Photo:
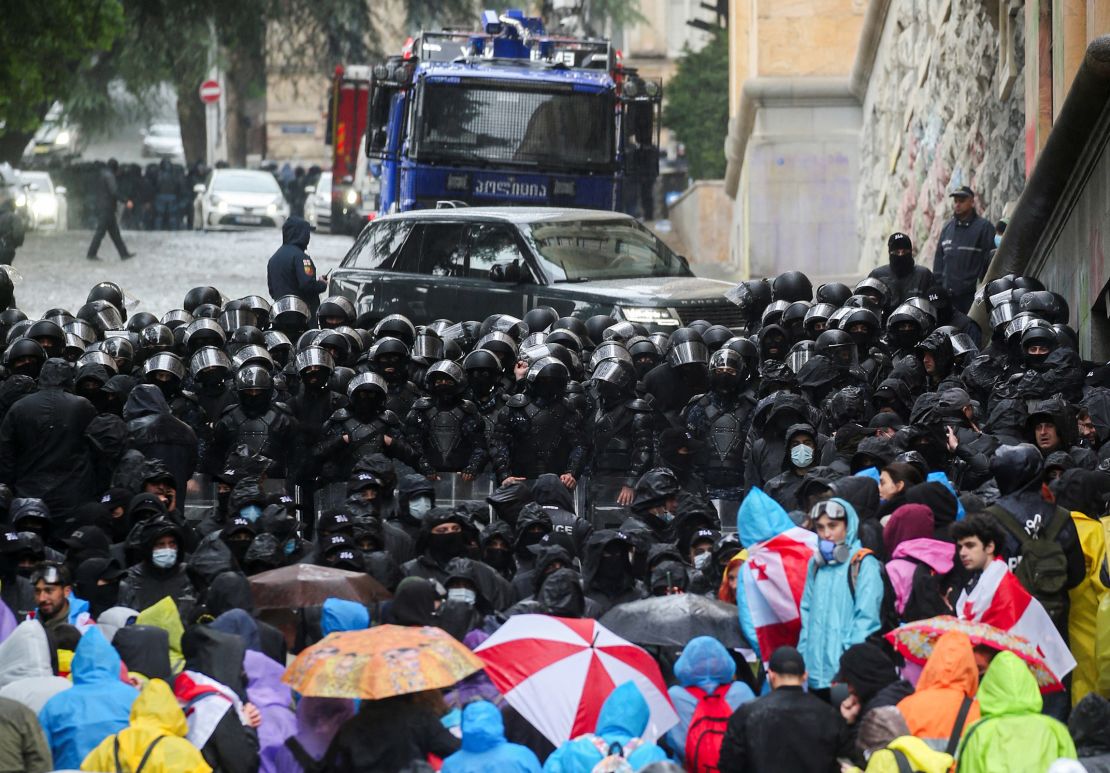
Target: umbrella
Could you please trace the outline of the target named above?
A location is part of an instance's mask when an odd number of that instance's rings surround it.
[[[923,664],[932,653],[936,641],[947,631],[958,631],[967,635],[973,645],[983,645],[999,651],[1009,651],[1021,658],[1035,675],[1042,692],[1052,692],[1062,690],[1063,686],[1045,662],[1038,647],[1022,637],[985,623],[965,620],[952,616],[939,616],[907,623],[887,633],[886,638],[900,654],[912,662]]]
[[[718,640],[727,648],[751,647],[741,634],[736,606],[698,594],[678,594],[644,599],[615,606],[601,618],[601,623],[613,633],[638,644],[681,647],[695,637],[709,636]]]
[[[439,628],[383,625],[374,628],[333,633],[300,653],[284,674],[283,681],[302,695],[318,697],[378,699],[448,687],[482,668],[483,664],[469,649]]]
[[[367,574],[308,564],[295,564],[259,573],[249,579],[256,610],[295,608],[320,605],[327,599],[332,597],[359,602],[366,604],[390,598],[388,591],[376,580]]]
[[[677,714],[670,702],[657,662],[641,648],[617,636],[592,619],[572,619],[533,614],[512,617],[474,651],[484,661],[486,672],[510,705],[556,746],[579,735],[594,732],[602,704],[614,688],[629,681],[634,681],[650,708],[651,716],[642,737],[652,742],[678,722]]]

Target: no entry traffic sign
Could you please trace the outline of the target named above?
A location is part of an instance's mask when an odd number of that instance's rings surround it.
[[[214,80],[206,80],[200,85],[199,92],[200,99],[206,104],[211,104],[219,101],[221,94],[221,88],[218,82]]]

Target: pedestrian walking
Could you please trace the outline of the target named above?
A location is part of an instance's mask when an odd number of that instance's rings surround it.
[[[97,223],[93,238],[86,255],[87,259],[97,261],[101,260],[97,254],[106,232],[113,242],[122,261],[135,257],[136,253],[128,251],[120,233],[116,212],[117,203],[124,202],[130,207],[132,203],[120,194],[117,181],[119,166],[117,159],[111,158],[99,173],[96,182],[95,204]]]

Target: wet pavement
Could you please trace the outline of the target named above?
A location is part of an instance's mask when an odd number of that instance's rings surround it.
[[[92,231],[28,232],[24,245],[17,251],[14,266],[22,278],[16,285],[16,303],[32,320],[51,308],[62,307],[73,313],[84,303],[89,289],[99,281],[110,280],[122,286],[129,296],[140,301],[130,311],[149,311],[160,317],[168,310],[180,307],[186,291],[197,285],[215,285],[229,300],[253,293],[267,297],[266,264],[271,254],[281,245],[281,233],[276,228],[237,232],[192,232],[122,231],[126,246],[139,257],[122,263],[108,237],[100,247],[101,262],[91,262],[84,257],[92,235]],[[313,258],[321,276],[336,267],[353,242],[352,237],[314,234],[308,251]]]

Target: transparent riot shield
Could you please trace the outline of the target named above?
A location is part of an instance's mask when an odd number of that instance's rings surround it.
[[[312,499],[312,506],[315,516],[312,523],[318,522],[320,517],[325,513],[342,508],[347,498],[347,484],[342,482],[336,482],[321,485],[315,489]]]
[[[436,506],[452,507],[466,503],[477,503],[486,508],[489,513],[487,521],[493,516],[488,504],[487,498],[497,486],[493,473],[486,472],[477,476],[471,481],[464,481],[459,473],[439,473],[439,480],[433,482]]]
[[[218,503],[218,492],[216,483],[212,476],[196,472],[188,482],[183,515],[187,522],[194,525],[200,523],[209,513],[214,511]]]
[[[586,513],[586,517],[595,529],[617,528],[630,514],[629,508],[618,504],[617,499],[625,480],[618,476],[591,476],[585,481],[585,485],[580,485],[575,489],[579,494],[576,498],[576,502],[580,500],[584,503],[578,514]]]
[[[712,501],[718,513],[721,523],[721,529],[722,533],[737,532],[737,517],[740,504],[740,500],[730,499],[714,499]]]

